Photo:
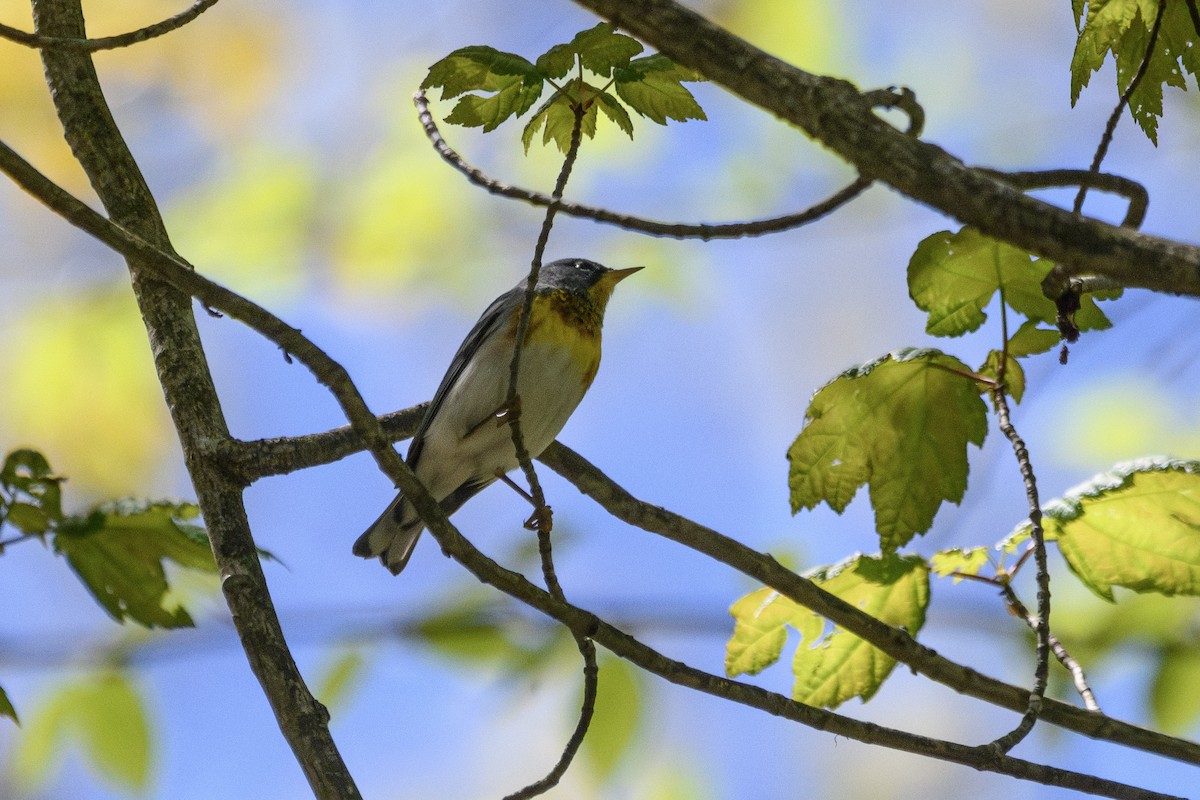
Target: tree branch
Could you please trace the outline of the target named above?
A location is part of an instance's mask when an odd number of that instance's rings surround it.
[[[1166,293],[1200,295],[1200,247],[1154,237],[1087,218],[1027,196],[984,171],[970,168],[937,146],[909,137],[877,118],[856,88],[848,82],[804,72],[770,55],[671,0],[575,0],[682,64],[697,70],[745,100],[793,124],[855,166],[863,177],[883,181],[905,194],[987,234],[1063,264],[1068,276],[1096,274],[1109,278],[1121,286],[1146,288]]]
[[[164,35],[180,28],[189,23],[216,4],[219,0],[197,0],[192,6],[176,15],[136,30],[119,35],[90,39],[81,37],[51,36],[28,32],[0,23],[0,37],[33,48],[55,48],[85,52],[89,52],[126,47]]]
[[[162,280],[162,275],[135,251],[125,250],[134,292],[147,330],[155,365],[208,530],[224,593],[249,662],[272,707],[281,729],[318,798],[354,799],[360,796],[327,728],[328,712],[311,696],[289,652],[264,579],[238,485],[206,451],[206,444],[230,437],[191,311],[191,297]],[[50,48],[41,51],[46,77],[67,140],[115,224],[159,258],[172,251],[157,206],[107,107],[90,55],[77,50]],[[36,32],[58,38],[85,39],[86,34],[79,0],[33,0]],[[107,221],[79,202],[105,226]],[[4,147],[8,163],[16,154]]]
[[[873,181],[860,177],[825,200],[803,211],[774,218],[752,221],[716,224],[665,223],[560,200],[557,207],[560,213],[592,220],[651,235],[681,239],[696,238],[704,241],[762,235],[793,229],[825,217],[866,190]],[[512,186],[492,178],[467,162],[445,142],[430,112],[424,92],[419,91],[413,96],[419,118],[432,145],[441,157],[474,184],[495,195],[520,200],[538,206],[550,206],[554,198],[535,191]]]

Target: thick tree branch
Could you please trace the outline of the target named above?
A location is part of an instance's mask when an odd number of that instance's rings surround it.
[[[327,729],[328,713],[310,694],[288,650],[263,576],[242,501],[241,486],[230,478],[205,447],[230,437],[191,311],[191,297],[168,284],[134,252],[126,252],[135,295],[147,330],[156,368],[209,533],[214,555],[222,577],[222,587],[250,665],[262,685],[282,730],[318,798],[356,798],[360,796]],[[171,252],[171,246],[154,200],[108,109],[90,55],[78,50],[51,48],[42,50],[46,78],[68,142],[115,224],[134,232],[151,250]],[[79,0],[33,0],[35,28],[40,35],[73,39],[87,38]]]
[[[883,181],[906,195],[992,236],[1063,264],[1067,278],[1097,273],[1121,286],[1146,288],[1166,293],[1200,295],[1200,248],[1112,226],[1028,197],[985,171],[971,168],[935,145],[913,139],[877,118],[858,90],[848,82],[804,72],[770,55],[671,0],[575,0],[648,43],[677,62],[697,70],[745,100],[793,124],[855,166],[863,177]],[[1065,291],[1066,286],[1051,285],[1048,291]]]

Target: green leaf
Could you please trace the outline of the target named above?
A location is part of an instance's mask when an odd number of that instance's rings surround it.
[[[623,659],[605,655],[599,658],[598,695],[594,714],[582,747],[582,753],[591,767],[598,785],[607,782],[631,751],[644,717],[644,705],[640,673]]]
[[[575,36],[569,46],[579,57],[583,67],[600,76],[609,77],[614,67],[626,64],[644,49],[643,45],[631,37],[614,32],[614,26],[607,22],[601,22],[592,28],[581,32]]]
[[[1062,499],[1044,505],[1042,522],[1048,538],[1056,539],[1069,567],[1095,594],[1112,602],[1112,586],[1122,586],[1138,592],[1193,595],[1200,594],[1200,461],[1153,458],[1117,464],[1113,470],[1069,491]],[[1017,530],[1028,529],[1027,523]]]
[[[893,552],[919,533],[927,531],[941,502],[960,502],[965,491],[968,470],[967,444],[982,445],[987,429],[986,408],[968,368],[957,359],[934,350],[903,350],[846,372],[815,393],[806,415],[807,424],[788,451],[790,495],[793,513],[824,501],[840,514],[863,483],[868,483],[883,552]]]
[[[755,675],[778,661],[787,637],[788,625],[801,634],[801,641],[815,642],[823,633],[824,623],[819,616],[765,586],[741,598],[732,605],[729,612],[735,621],[734,631],[726,646],[725,671],[730,678],[743,674]]]
[[[1183,736],[1200,718],[1200,693],[1194,690],[1200,683],[1200,647],[1172,647],[1164,652],[1154,676],[1151,691],[1150,704],[1156,726],[1167,732]]]
[[[833,708],[856,696],[869,701],[893,669],[896,662],[870,644],[836,626],[826,634],[823,618],[769,589],[759,589],[736,602],[729,611],[735,620],[734,634],[727,645],[726,672],[731,677],[744,673],[755,674],[779,659],[789,626],[801,634],[792,662],[794,680],[793,698],[801,702]],[[929,598],[928,567],[920,556],[855,556],[839,565],[815,572],[811,577],[818,585],[885,623],[902,627],[914,635],[923,626]]]
[[[986,547],[976,547],[968,549],[953,548],[936,552],[930,560],[930,567],[934,573],[940,577],[953,576],[954,583],[958,583],[964,579],[963,575],[978,575],[991,563],[990,550]]]
[[[535,66],[519,55],[501,51],[488,46],[470,46],[456,50],[430,67],[429,71],[420,88],[424,90],[440,87],[442,91],[441,100],[449,99],[471,91],[493,91],[512,77],[529,78],[541,78]]]
[[[324,668],[315,683],[313,694],[326,708],[334,708],[345,703],[350,693],[360,681],[367,661],[359,650],[346,650],[336,655]]]
[[[196,516],[199,510],[193,504],[153,503],[136,500],[124,500],[102,505],[87,516],[65,518],[58,529],[53,542],[55,550],[63,555],[100,604],[118,621],[131,619],[145,626],[180,627],[193,625],[190,614],[170,598],[163,562],[168,559],[185,568],[215,573],[216,568],[202,528],[183,522]]]
[[[45,518],[56,521],[62,517],[60,484],[65,479],[54,474],[45,458],[41,453],[31,449],[18,449],[9,453],[0,469],[0,482],[14,498],[23,498],[42,512]],[[26,532],[38,532],[23,528],[16,520],[12,522]]]
[[[629,67],[615,69],[615,91],[633,110],[661,125],[666,125],[668,118],[683,122],[689,119],[706,120],[706,115],[689,90],[683,86],[683,81],[695,81],[703,79],[696,72],[676,66],[667,56],[657,54],[630,62]]]
[[[599,96],[598,107],[604,114],[632,139],[633,135],[633,125],[629,114],[616,98],[607,92],[601,92]]]
[[[1010,356],[1014,358],[1021,358],[1046,352],[1061,342],[1061,334],[1058,330],[1039,327],[1038,320],[1027,320],[1008,341],[1008,351]]]
[[[1013,356],[1009,355],[1006,361],[1004,380],[1005,390],[1013,399],[1016,403],[1020,403],[1025,389],[1025,378],[1024,371],[1020,364]],[[991,350],[984,363],[977,371],[980,376],[994,380],[999,379],[999,366],[1004,354],[997,350]]]
[[[926,331],[932,335],[954,337],[977,329],[986,319],[985,308],[998,291],[1012,309],[1034,321],[1054,324],[1057,314],[1054,303],[1044,296],[1040,284],[1053,266],[1048,260],[1032,260],[1027,252],[986,236],[969,226],[955,233],[940,231],[923,239],[910,259],[908,270],[909,293],[917,306],[928,313]],[[1085,296],[1076,315],[1076,324],[1083,330],[1108,328],[1111,324],[1097,306],[1092,296]]]
[[[101,775],[120,786],[137,791],[145,791],[150,779],[151,749],[150,725],[138,691],[123,672],[107,671],[64,685],[29,717],[22,736],[18,738],[12,764],[14,776],[20,784],[30,788],[45,781],[51,768],[60,759],[63,739],[72,740],[81,747],[89,762]]]
[[[1093,73],[1101,68],[1110,53],[1115,57],[1118,92],[1124,92],[1140,69],[1148,48],[1150,32],[1158,7],[1156,0],[1088,0],[1086,17],[1081,3],[1074,0],[1077,14],[1078,37],[1071,65],[1071,103],[1075,103]],[[1193,45],[1196,35],[1185,2],[1168,2],[1157,39],[1144,76],[1130,98],[1129,111],[1151,141],[1157,144],[1157,121],[1163,110],[1163,86],[1186,89],[1183,71],[1198,75],[1200,60]]]
[[[482,127],[485,132],[491,131],[511,116],[520,116],[531,108],[543,92],[543,75],[537,68],[519,55],[500,51],[486,46],[472,46],[457,50],[430,67],[428,75],[421,85],[422,89],[442,87],[442,100],[462,95],[446,122],[471,127]],[[487,96],[472,94],[467,92],[483,92]]]
[[[594,139],[597,122],[597,106],[603,104],[595,100],[603,95],[594,87],[574,81],[567,86],[579,97],[570,96],[564,92],[558,92],[547,101],[530,120],[523,131],[522,138],[526,153],[538,129],[543,130],[542,143],[547,144],[553,141],[564,155],[569,149],[575,122],[575,104],[584,102],[586,109],[581,124],[581,135]]]
[[[51,522],[47,514],[37,506],[20,502],[13,502],[8,509],[4,521],[13,525],[26,534],[40,534],[49,530]]]
[[[9,697],[4,689],[0,686],[0,716],[11,718],[16,724],[20,724],[17,713]]]

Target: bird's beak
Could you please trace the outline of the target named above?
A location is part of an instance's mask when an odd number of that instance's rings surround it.
[[[629,268],[611,270],[605,277],[610,285],[614,285],[633,274],[643,269],[643,265]]]

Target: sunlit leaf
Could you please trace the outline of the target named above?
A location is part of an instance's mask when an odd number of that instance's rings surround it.
[[[703,79],[692,70],[677,66],[666,56],[657,54],[630,62],[628,66],[615,70],[615,91],[633,110],[661,125],[667,124],[668,118],[683,122],[690,119],[705,120],[706,115],[689,90],[683,86],[683,81],[694,81]]]
[[[1087,0],[1085,16],[1083,4],[1075,3],[1075,10],[1079,34],[1071,64],[1071,100],[1073,105],[1093,73],[1101,68],[1110,53],[1115,57],[1118,92],[1124,92],[1141,69],[1150,43],[1150,31],[1158,11],[1158,0]],[[1200,74],[1200,59],[1194,46],[1197,35],[1185,2],[1167,2],[1158,36],[1143,76],[1130,98],[1129,111],[1150,140],[1157,144],[1157,122],[1163,111],[1163,87],[1168,86],[1187,89],[1183,73]]]
[[[792,512],[824,502],[840,514],[863,483],[868,483],[878,531],[884,552],[892,552],[917,534],[927,531],[942,502],[960,502],[967,484],[967,444],[982,445],[986,432],[986,408],[968,368],[955,358],[933,350],[904,350],[846,372],[814,394],[807,413],[807,424],[788,451]]]
[[[1025,391],[1025,377],[1024,370],[1019,362],[1010,354],[1006,359],[1000,350],[991,350],[985,361],[976,372],[983,377],[998,381],[1000,377],[1000,364],[1003,358],[1005,363],[1004,378],[1004,386],[1007,393],[1016,403],[1020,403]]]
[[[986,320],[984,309],[998,291],[1008,306],[1031,320],[1054,324],[1057,314],[1056,306],[1042,292],[1041,283],[1052,267],[1048,260],[1034,260],[1024,251],[984,235],[974,228],[964,227],[955,233],[940,231],[923,239],[910,259],[908,270],[909,293],[917,306],[928,313],[926,331],[932,335],[953,337],[975,330]],[[1097,306],[1092,296],[1085,296],[1074,318],[1080,330],[1103,329],[1112,325]]]
[[[565,154],[569,149],[576,120],[575,111],[576,104],[584,104],[586,108],[581,123],[581,137],[594,138],[596,131],[598,106],[602,106],[601,93],[593,86],[572,81],[565,92],[558,92],[542,105],[523,130],[522,139],[526,153],[538,130],[542,130],[542,144],[554,143]]]
[[[54,549],[64,556],[98,602],[118,621],[131,619],[145,626],[180,627],[194,624],[187,610],[175,604],[170,594],[163,562],[168,559],[185,568],[211,572],[216,570],[203,530],[183,522],[197,515],[195,505],[133,501],[120,501],[101,506],[87,516],[65,519],[54,537]]]
[[[725,671],[730,678],[743,674],[756,674],[778,661],[787,638],[787,628],[790,627],[800,633],[802,642],[815,642],[823,632],[824,624],[819,616],[768,588],[764,587],[748,594],[734,603],[729,612],[735,621],[734,631],[726,646]]]
[[[1046,352],[1061,342],[1061,333],[1056,329],[1040,327],[1037,320],[1026,320],[1009,339],[1007,348],[1011,358],[1021,358]]]
[[[990,549],[986,547],[975,547],[970,549],[953,548],[936,552],[930,560],[930,567],[934,573],[940,577],[953,576],[955,584],[960,582],[964,575],[979,575],[990,563]]]
[[[1200,595],[1200,462],[1157,458],[1123,463],[1043,507],[1043,524],[1048,538],[1054,538],[1072,570],[1092,591],[1107,600],[1113,600],[1112,586],[1121,586],[1140,592]]]
[[[801,634],[792,662],[794,679],[793,698],[801,702],[833,708],[856,696],[869,701],[893,669],[895,661],[866,642],[836,626],[826,633],[823,618],[769,589],[759,589],[736,602],[729,611],[735,617],[735,629],[726,649],[726,673],[732,677],[744,673],[755,674],[779,659],[789,626]],[[815,572],[811,577],[819,586],[880,620],[903,628],[913,635],[923,626],[929,598],[928,567],[918,556],[894,556],[875,557],[859,555],[837,566]]]

